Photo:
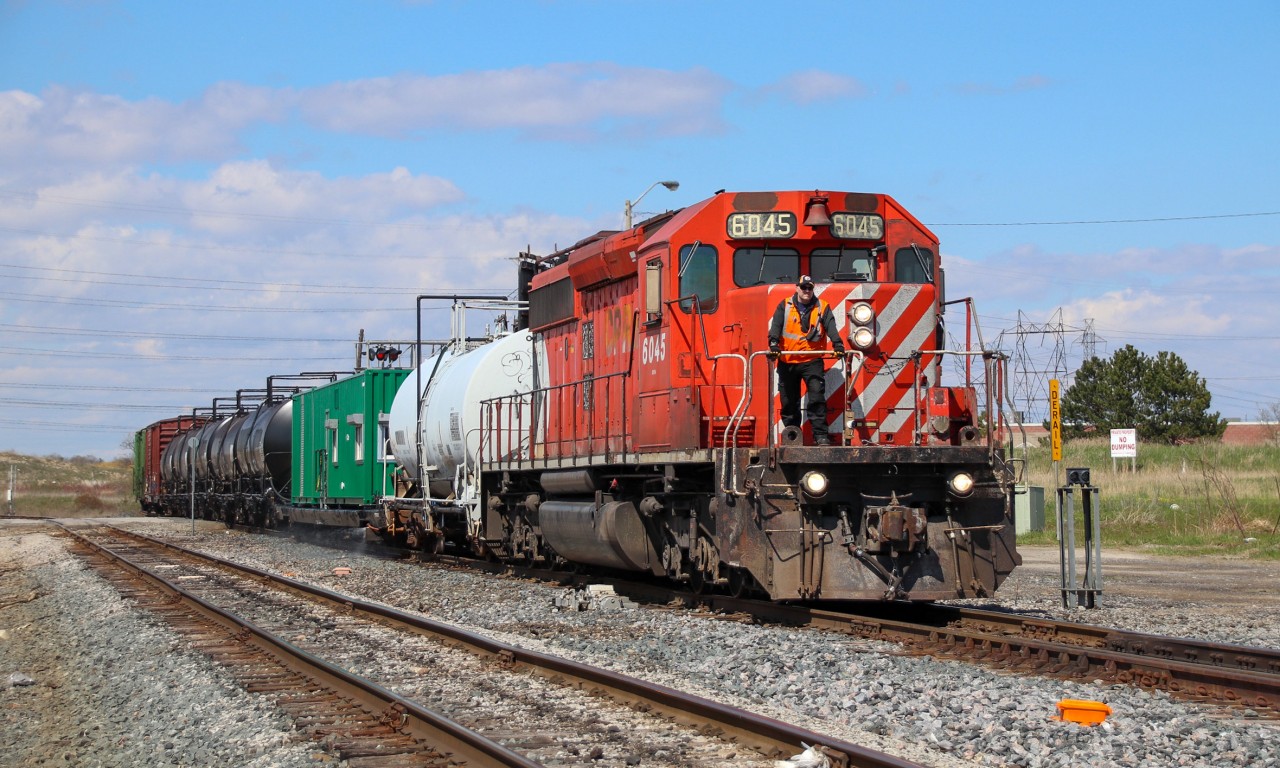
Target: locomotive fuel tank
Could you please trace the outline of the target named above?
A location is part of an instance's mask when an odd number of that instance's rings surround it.
[[[398,464],[413,478],[420,478],[423,464],[427,467],[431,496],[443,497],[458,490],[453,487],[459,466],[475,467],[481,445],[480,434],[482,402],[493,398],[532,391],[534,379],[532,335],[522,331],[504,336],[469,351],[455,353],[452,348],[425,360],[416,374],[410,375],[397,393],[390,414],[389,425],[392,449]],[[529,413],[525,408],[523,427],[527,432]],[[416,410],[419,391],[422,397],[421,415]],[[420,441],[422,456],[417,453]]]

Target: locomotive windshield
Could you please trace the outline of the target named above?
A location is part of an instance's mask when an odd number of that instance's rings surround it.
[[[931,267],[933,259],[933,251],[913,245],[909,247],[899,249],[895,254],[895,281],[901,283],[932,283]]]
[[[874,276],[874,259],[869,249],[817,249],[811,254],[809,272],[819,282],[871,281]]]
[[[875,259],[870,249],[846,248],[815,249],[810,255],[808,268],[801,268],[801,254],[793,249],[749,247],[734,251],[733,277],[736,287],[749,287],[758,285],[794,283],[800,274],[812,274],[818,282],[866,282],[875,280]],[[901,282],[927,282],[927,279],[909,279]]]
[[[734,252],[733,275],[735,284],[739,287],[747,287],[772,283],[794,283],[801,273],[799,252],[793,249],[758,247],[739,248]]]

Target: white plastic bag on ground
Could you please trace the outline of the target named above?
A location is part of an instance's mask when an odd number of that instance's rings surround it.
[[[810,746],[802,753],[785,760],[779,760],[774,763],[774,768],[830,768],[831,764],[829,759],[815,746]]]

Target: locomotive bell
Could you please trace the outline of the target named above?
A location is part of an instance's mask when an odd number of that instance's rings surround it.
[[[810,227],[830,226],[832,222],[830,216],[827,206],[828,198],[814,195],[809,201],[807,205],[806,218],[803,225]]]

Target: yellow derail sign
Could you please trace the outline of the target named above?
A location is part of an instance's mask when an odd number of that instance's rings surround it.
[[[1049,383],[1049,393],[1050,401],[1049,405],[1052,460],[1056,462],[1062,460],[1062,449],[1061,426],[1059,399],[1059,380],[1051,379]]]

